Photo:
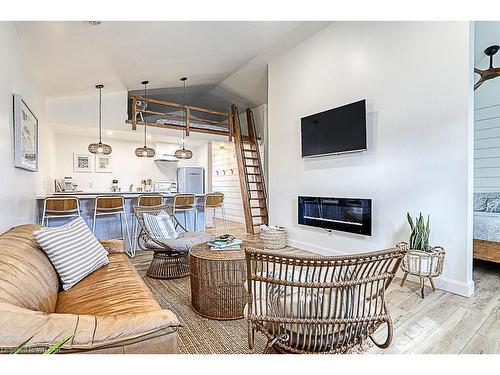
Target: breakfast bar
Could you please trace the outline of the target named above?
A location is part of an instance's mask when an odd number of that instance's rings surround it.
[[[53,197],[69,196],[78,198],[80,203],[80,214],[87,223],[91,229],[93,225],[93,213],[95,205],[95,199],[99,196],[123,196],[125,203],[126,222],[132,236],[132,229],[135,224],[135,219],[133,210],[133,206],[137,204],[138,197],[141,195],[149,195],[153,194],[162,196],[164,200],[164,204],[172,204],[175,194],[171,193],[153,192],[149,193],[139,192],[125,192],[121,193],[101,192],[76,192],[72,193],[62,193],[40,196],[37,197],[37,212],[38,222],[42,224],[43,206],[44,198]],[[95,228],[95,234],[97,238],[102,239],[122,238],[120,216],[118,215],[102,216],[97,217]],[[176,217],[181,224],[185,226],[188,231],[196,231],[195,222],[195,216],[193,211],[177,212]],[[198,230],[204,230],[204,212],[203,207],[205,194],[195,194],[195,207],[197,207]],[[68,222],[68,218],[49,218],[49,226],[56,226]]]

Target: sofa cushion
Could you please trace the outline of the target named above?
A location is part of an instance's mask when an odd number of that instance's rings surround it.
[[[79,217],[66,224],[58,227],[40,229],[33,232],[37,242],[47,255],[58,273],[63,283],[63,289],[68,290],[85,277],[108,263],[107,252],[92,233],[83,218]]]
[[[59,288],[59,277],[46,255],[39,247],[35,241],[32,232],[42,227],[37,225],[22,225],[8,231],[0,236],[0,301],[31,310],[40,311],[47,313],[52,313],[55,309]]]
[[[85,314],[98,316],[150,312],[162,309],[135,269],[124,254],[109,254],[109,264],[95,271],[69,290],[59,293],[56,309],[58,313]]]

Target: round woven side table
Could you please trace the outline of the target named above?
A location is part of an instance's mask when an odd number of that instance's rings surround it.
[[[190,266],[191,298],[193,310],[200,315],[209,319],[226,320],[243,319],[243,309],[247,302],[247,295],[244,286],[246,278],[246,269],[244,247],[251,244],[243,241],[240,250],[232,250],[212,251],[206,243],[194,246],[189,250]]]

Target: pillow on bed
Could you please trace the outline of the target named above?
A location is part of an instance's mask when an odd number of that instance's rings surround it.
[[[149,233],[153,239],[178,239],[178,234],[176,231],[175,226],[171,217],[165,210],[156,215],[154,214],[144,213],[143,216],[144,222],[147,229]]]
[[[62,286],[64,290],[68,290],[88,275],[105,265],[109,263],[107,252],[90,230],[83,218],[79,217],[64,225],[57,227],[44,228],[33,232],[35,239],[38,244],[47,255],[60,277],[62,282]]]

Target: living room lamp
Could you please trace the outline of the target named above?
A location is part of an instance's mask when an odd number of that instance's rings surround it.
[[[185,149],[185,131],[186,133],[185,129],[183,132],[182,139],[182,149],[180,149],[176,150],[174,155],[178,159],[191,159],[193,155],[192,151],[188,149]],[[183,84],[182,99],[183,114],[183,118],[184,126],[187,127],[186,111],[185,107],[185,103],[186,85],[187,77],[184,77],[180,79]]]
[[[142,121],[144,125],[144,147],[142,147],[136,148],[135,153],[136,157],[154,157],[155,155],[155,151],[153,148],[147,147],[147,124],[144,120],[143,113],[141,110],[140,114]],[[147,84],[150,82],[146,80],[141,82],[144,86],[144,102],[143,109],[144,111],[147,107]]]
[[[98,123],[99,143],[91,143],[88,147],[88,152],[95,154],[102,154],[107,155],[111,154],[112,150],[111,146],[106,144],[102,143],[102,88],[105,87],[101,84],[98,84],[94,87],[99,90],[99,98]]]

